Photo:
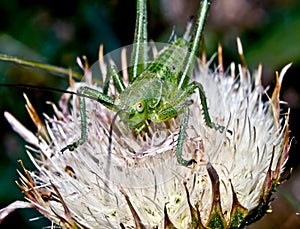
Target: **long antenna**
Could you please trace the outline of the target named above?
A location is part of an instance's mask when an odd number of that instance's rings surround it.
[[[97,98],[84,94],[72,91],[57,88],[42,86],[31,85],[25,84],[0,84],[0,87],[5,87],[18,88],[27,90],[31,89],[32,90],[42,90],[55,92],[60,93],[66,93],[83,97],[88,98],[95,101],[99,102],[97,99]]]
[[[114,116],[111,123],[109,133],[109,137],[108,154],[108,158],[107,162],[106,175],[108,181],[110,178],[110,174],[109,170],[111,163],[112,144],[113,128],[115,124],[117,118],[121,112],[124,112],[124,110],[118,110]]]

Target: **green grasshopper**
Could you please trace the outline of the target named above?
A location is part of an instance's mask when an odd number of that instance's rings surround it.
[[[181,114],[183,114],[180,126],[176,154],[178,163],[184,166],[189,166],[197,161],[193,159],[185,160],[182,155],[185,131],[188,123],[189,111],[189,105],[193,103],[189,98],[194,91],[198,90],[203,110],[204,119],[207,126],[223,132],[224,127],[212,122],[208,110],[205,94],[201,84],[195,81],[189,82],[200,46],[202,34],[210,4],[207,0],[202,1],[200,7],[192,34],[187,30],[183,37],[173,40],[168,47],[150,62],[148,61],[147,50],[147,15],[146,0],[137,0],[137,4],[136,27],[134,41],[129,70],[129,86],[125,87],[123,80],[114,66],[109,67],[109,73],[106,79],[102,92],[86,86],[79,88],[76,94],[79,95],[79,102],[81,121],[81,135],[80,139],[65,147],[60,151],[70,150],[74,150],[85,142],[87,138],[87,123],[85,98],[91,98],[101,103],[102,105],[115,112],[122,122],[137,134],[145,130],[147,122],[164,122]],[[119,93],[119,97],[115,99],[108,95],[108,87],[111,76],[117,90]]]

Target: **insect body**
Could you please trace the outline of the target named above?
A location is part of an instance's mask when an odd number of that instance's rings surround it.
[[[131,69],[129,79],[129,85],[126,89],[121,78],[112,66],[109,72],[120,95],[115,100],[108,96],[105,89],[103,93],[88,87],[83,87],[79,89],[79,93],[94,97],[105,106],[112,110],[118,112],[121,121],[138,134],[146,128],[146,121],[155,122],[164,122],[182,113],[184,114],[180,129],[176,153],[178,162],[186,167],[196,161],[192,160],[186,160],[182,158],[182,152],[185,129],[187,125],[189,112],[188,106],[192,102],[188,99],[194,91],[198,90],[203,109],[204,118],[206,123],[209,127],[222,130],[224,128],[212,122],[209,114],[204,91],[199,82],[189,82],[198,50],[209,5],[208,1],[203,1],[200,8],[192,36],[191,37],[188,30],[183,38],[176,39],[160,54],[150,63],[147,63],[146,48],[145,43],[147,36],[147,32],[145,26],[146,21],[140,21],[146,18],[146,2],[142,0],[137,1],[138,7],[137,15],[136,34],[135,39],[136,43],[132,55]],[[72,144],[65,147],[62,151],[69,149],[74,150],[78,145],[83,144],[87,137],[86,130],[85,101],[81,97],[80,102],[82,133],[81,138]]]

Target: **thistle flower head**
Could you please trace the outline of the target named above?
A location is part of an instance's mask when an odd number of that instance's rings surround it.
[[[147,131],[137,134],[127,129],[114,113],[94,100],[86,99],[88,138],[85,143],[73,151],[60,152],[68,144],[76,140],[81,131],[78,96],[71,98],[69,94],[64,94],[59,103],[59,109],[52,103],[54,116],[44,115],[46,119],[42,122],[27,98],[27,110],[38,128],[38,136],[31,133],[8,113],[4,114],[14,128],[29,144],[27,152],[37,171],[27,171],[22,164],[25,174],[20,173],[21,181],[18,185],[24,193],[28,204],[21,202],[2,210],[2,217],[14,208],[23,207],[33,207],[56,224],[64,228],[235,228],[242,227],[259,219],[269,208],[271,194],[280,182],[280,175],[288,158],[289,144],[288,113],[281,113],[279,95],[282,79],[289,65],[276,75],[276,86],[272,95],[265,102],[262,98],[266,93],[261,84],[261,67],[252,76],[244,64],[232,64],[228,71],[224,73],[222,65],[216,70],[209,69],[209,64],[197,59],[192,78],[201,83],[206,94],[212,119],[225,127],[225,132],[217,131],[208,127],[203,119],[201,102],[197,93],[192,95],[193,103],[189,106],[190,112],[183,149],[184,157],[193,159],[198,162],[190,167],[184,167],[177,162],[175,153],[181,117],[174,118],[165,123],[149,123]],[[87,82],[75,83],[71,81],[70,90],[75,91],[84,85],[100,90],[101,86],[89,83],[89,78]],[[109,92],[111,97],[118,97],[117,93],[111,83]],[[100,71],[106,72],[107,65],[100,61]],[[238,42],[241,57],[242,53],[240,42]],[[92,71],[87,71],[86,75],[91,76]]]
[[[147,39],[146,20],[147,16],[146,1],[137,1],[137,17],[135,39],[130,64],[127,61],[126,48],[116,52],[121,58],[121,65],[116,64],[112,53],[107,61],[103,56],[103,49],[101,45],[99,61],[89,69],[87,63],[78,62],[85,74],[85,81],[74,83],[70,76],[70,87],[59,102],[59,108],[52,103],[54,115],[44,115],[43,122],[26,96],[26,107],[37,128],[37,135],[30,132],[11,115],[6,112],[5,116],[12,126],[28,143],[27,153],[37,170],[29,172],[21,162],[24,173],[20,172],[21,181],[16,183],[27,197],[25,202],[17,201],[0,211],[0,221],[10,212],[16,208],[33,207],[54,223],[64,228],[241,228],[261,218],[268,209],[272,193],[281,180],[281,174],[288,156],[289,146],[289,130],[288,121],[289,113],[281,113],[279,94],[283,77],[289,65],[276,75],[276,87],[267,100],[262,99],[266,93],[261,84],[261,66],[253,75],[247,70],[239,38],[238,45],[241,64],[234,64],[225,72],[222,63],[222,52],[220,46],[218,51],[219,67],[213,71],[205,60],[196,58],[209,5],[208,1],[204,0],[201,4],[193,31],[191,32],[192,23],[188,24],[186,33],[157,54],[155,45],[145,46]],[[106,77],[104,83],[93,83],[92,78],[99,74]],[[28,61],[7,58],[11,61],[32,66]],[[146,54],[149,50],[157,57],[151,62]],[[121,66],[122,77],[118,77],[118,70],[112,66]],[[37,66],[49,70],[49,66],[39,65]],[[4,56],[0,56],[3,61],[8,59]],[[106,76],[112,75],[113,80]]]

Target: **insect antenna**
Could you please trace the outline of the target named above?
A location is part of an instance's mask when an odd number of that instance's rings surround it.
[[[98,101],[97,98],[90,96],[89,95],[76,92],[62,89],[50,87],[42,86],[31,85],[23,84],[0,84],[0,87],[5,87],[18,88],[27,90],[31,89],[32,90],[41,90],[54,92],[61,93],[66,93],[83,97],[88,98],[92,100]]]
[[[122,109],[120,110],[118,110],[115,114],[113,118],[110,126],[109,135],[108,153],[107,167],[106,170],[106,176],[108,180],[110,179],[110,175],[109,170],[111,162],[112,143],[113,137],[112,139],[113,135],[113,128],[117,119],[117,117],[118,117],[120,113],[124,112],[124,110]]]

